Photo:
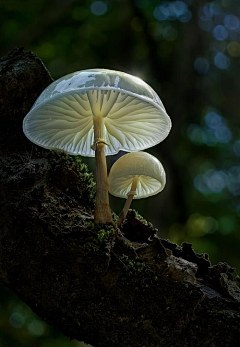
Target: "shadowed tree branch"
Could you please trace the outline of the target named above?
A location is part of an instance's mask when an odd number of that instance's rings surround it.
[[[65,335],[91,344],[96,347],[163,346],[170,347],[230,347],[239,346],[240,334],[240,291],[237,280],[233,280],[233,269],[223,262],[212,267],[206,254],[196,254],[190,244],[184,243],[179,247],[167,240],[161,240],[155,236],[156,232],[148,223],[131,211],[121,230],[117,229],[113,223],[109,225],[94,225],[93,220],[94,196],[94,183],[91,175],[79,157],[69,156],[63,153],[44,150],[30,143],[22,133],[22,120],[42,90],[51,82],[51,78],[41,62],[34,54],[25,52],[20,49],[11,53],[0,62],[1,120],[5,127],[1,129],[0,164],[0,279],[9,287],[39,315],[51,325],[61,330]]]

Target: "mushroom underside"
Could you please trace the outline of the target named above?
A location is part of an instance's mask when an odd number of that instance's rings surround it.
[[[73,155],[94,156],[95,154],[91,147],[94,141],[93,117],[101,115],[104,119],[104,140],[108,142],[110,146],[105,146],[105,155],[117,154],[119,150],[132,151],[136,151],[151,147],[162,141],[168,135],[169,129],[169,119],[164,109],[158,108],[151,103],[135,96],[114,90],[93,90],[64,95],[60,97],[56,97],[32,109],[26,117],[23,126],[25,134],[31,141],[45,148],[58,149],[64,150]]]
[[[140,175],[139,178],[136,190],[136,194],[134,195],[133,199],[140,199],[148,197],[156,194],[160,192],[163,188],[163,186],[161,182],[156,179],[149,176],[144,175]],[[110,188],[109,192],[114,196],[122,198],[127,198],[127,195],[131,189],[132,182],[133,178],[133,175],[125,175],[127,176],[123,176],[115,178],[111,181]]]

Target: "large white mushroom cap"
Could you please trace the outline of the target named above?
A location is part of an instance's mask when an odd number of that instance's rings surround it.
[[[148,153],[144,152],[136,152],[132,153],[129,153],[123,156],[115,162],[111,168],[109,175],[109,192],[114,196],[123,198],[127,198],[127,195],[131,188],[134,176],[139,176],[139,179],[136,190],[136,194],[134,195],[133,199],[139,199],[148,197],[156,194],[162,191],[166,183],[166,177],[164,169],[162,165],[158,159]]]
[[[33,142],[43,147],[51,149],[60,149],[75,155],[80,154],[84,156],[95,156],[95,152],[90,148],[94,141],[93,117],[101,115],[104,119],[104,138],[110,145],[105,147],[105,155],[115,154],[122,150],[131,152],[149,148],[164,140],[171,128],[171,122],[159,97],[150,86],[140,79],[126,73],[104,69],[93,69],[80,71],[67,75],[55,81],[44,90],[24,119],[23,130],[26,136]]]

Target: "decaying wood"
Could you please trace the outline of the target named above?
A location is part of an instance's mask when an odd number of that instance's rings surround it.
[[[233,269],[223,262],[212,267],[206,254],[196,254],[189,243],[183,243],[181,248],[167,240],[158,239],[154,228],[130,211],[120,231],[113,222],[108,225],[94,225],[94,183],[84,164],[79,159],[62,153],[43,150],[29,142],[22,133],[22,120],[42,90],[51,82],[51,78],[41,62],[34,54],[19,49],[12,52],[0,62],[0,105],[1,109],[0,176],[0,279],[10,288],[40,316],[44,318],[51,326],[56,327],[69,337],[84,341],[96,347],[161,347],[240,347],[240,294],[239,283],[233,279]]]

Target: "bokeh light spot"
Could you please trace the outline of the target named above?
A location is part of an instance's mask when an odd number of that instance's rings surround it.
[[[219,41],[225,41],[228,37],[228,31],[225,27],[221,25],[217,25],[214,29],[213,32],[214,38]]]
[[[226,178],[226,174],[222,171],[210,171],[207,177],[207,184],[209,188],[212,192],[217,193],[221,192],[226,186],[225,182]]]
[[[235,141],[233,145],[233,150],[236,155],[240,157],[240,140],[236,141]]]
[[[107,4],[105,2],[101,1],[96,1],[91,4],[90,9],[93,14],[97,16],[100,16],[106,13],[107,11]]]
[[[205,122],[211,129],[215,129],[222,125],[223,123],[222,117],[220,115],[213,111],[209,111],[205,116]]]
[[[197,213],[194,213],[189,217],[186,225],[188,233],[189,235],[197,237],[202,236],[207,233],[213,233],[217,230],[218,226],[218,222],[213,218],[209,216],[206,217]]]
[[[236,30],[239,26],[239,20],[236,16],[229,14],[231,15],[226,15],[224,18],[224,26],[230,30]]]
[[[154,10],[153,13],[154,17],[158,20],[161,21],[166,20],[166,15],[164,13],[164,11],[163,11],[161,6],[157,6]]]
[[[230,193],[234,196],[239,196],[240,194],[240,166],[233,166],[228,170],[228,174],[227,187]]]
[[[217,140],[222,143],[228,143],[232,138],[232,134],[230,130],[229,130],[227,126],[224,125],[214,130],[214,134]]]
[[[187,12],[178,17],[178,20],[183,23],[185,23],[189,22],[192,18],[192,12],[188,10]]]
[[[187,132],[187,134],[191,141],[196,144],[202,144],[202,130],[200,126],[193,124],[192,124],[188,127]]]
[[[212,234],[213,233],[218,229],[218,223],[214,218],[210,217],[206,217],[205,220],[205,232],[208,233]]]
[[[210,199],[213,201],[216,201],[214,195],[218,200],[220,195],[219,195],[223,190],[227,189],[232,196],[236,197],[240,195],[240,166],[233,166],[228,170],[216,170],[212,169],[208,170],[203,174],[197,175],[194,180],[194,185],[197,190],[203,194],[214,199]]]
[[[230,63],[230,61],[228,57],[224,54],[220,52],[219,52],[215,55],[214,60],[214,62],[216,66],[220,69],[227,69],[229,67]]]
[[[206,182],[206,178],[205,175],[200,174],[196,176],[194,180],[194,187],[200,192],[205,195],[209,194],[211,192],[208,187]]]
[[[177,13],[175,11],[174,3],[170,3],[166,2],[167,3],[164,3],[161,7],[163,13],[166,19],[171,20],[176,20],[177,18]]]
[[[198,24],[201,29],[205,31],[210,31],[212,28],[214,24],[211,18],[204,16],[199,19]]]
[[[43,335],[45,331],[45,327],[44,323],[43,323],[40,321],[35,319],[35,320],[32,321],[28,326],[28,330],[29,334],[33,336],[38,337]]]
[[[177,16],[178,17],[183,15],[188,12],[188,7],[186,3],[182,1],[176,1],[174,2],[173,2],[172,6],[172,10]]]
[[[207,4],[203,6],[202,11],[203,12],[205,16],[210,17],[212,17],[214,14],[209,5],[210,4]]]
[[[239,57],[240,55],[240,46],[239,42],[235,41],[231,41],[227,46],[228,53],[233,57]]]
[[[186,22],[190,20],[192,16],[191,12],[188,9],[188,8],[187,4],[183,1],[177,1],[169,2],[171,1],[166,1],[162,3],[162,4],[155,7],[153,14],[156,19],[160,21],[167,20],[174,20],[178,19],[183,22],[185,21]]]
[[[13,313],[12,313],[9,319],[10,324],[15,328],[19,328],[23,327],[24,323],[25,325],[25,320],[24,316],[19,313],[15,312]]]
[[[170,26],[167,26],[163,29],[162,34],[165,40],[170,41],[175,41],[177,39],[178,35],[178,31],[176,29],[169,25]]]
[[[227,188],[229,191],[229,178],[228,174],[224,171],[220,170],[209,170],[204,173],[205,174],[200,174],[195,177],[194,181],[194,185],[196,189],[200,192],[205,195],[215,194],[215,196],[219,195],[223,190]]]
[[[215,15],[221,14],[221,9],[219,5],[216,1],[214,1],[210,3],[209,6],[211,12]]]
[[[209,63],[207,59],[203,58],[197,58],[194,63],[194,69],[201,75],[207,74],[207,73],[209,70]]]
[[[214,132],[210,129],[205,129],[203,132],[202,138],[205,145],[206,144],[208,146],[215,146],[217,143],[217,141],[215,137]]]

